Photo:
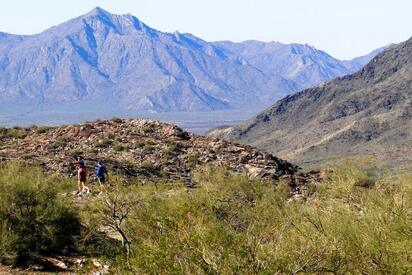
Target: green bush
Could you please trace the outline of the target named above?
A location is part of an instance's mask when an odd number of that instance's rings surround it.
[[[63,148],[67,146],[70,140],[68,138],[64,137],[61,137],[57,138],[55,142],[54,142],[47,146],[51,149]]]
[[[0,219],[0,264],[12,264],[14,259],[16,258],[16,253],[14,249],[13,250],[13,245],[16,240],[16,236],[9,230],[8,225],[4,219]]]
[[[0,126],[0,135],[6,135],[8,133],[9,129],[5,127]]]
[[[27,133],[23,130],[20,128],[15,127],[11,129],[10,130],[9,128],[7,132],[5,132],[5,136],[9,138],[16,139],[23,139],[27,137]]]
[[[144,186],[132,192],[138,192],[142,202],[132,212],[125,226],[131,237],[132,254],[130,261],[133,272],[138,273],[184,273],[263,274],[284,273],[408,273],[411,268],[412,242],[410,235],[412,231],[412,176],[408,174],[393,175],[375,172],[367,167],[345,163],[326,174],[325,181],[318,185],[314,197],[307,201],[291,199],[288,188],[281,184],[276,185],[271,182],[251,180],[246,176],[230,172],[225,169],[207,167],[198,171],[194,177],[199,187],[189,192],[182,187],[169,185]],[[122,273],[126,264],[120,259],[114,267],[116,272]],[[359,181],[369,181],[375,183],[367,186],[358,186]]]
[[[133,148],[136,149],[143,148],[146,144],[147,143],[143,140],[138,140],[133,143]]]
[[[192,154],[188,154],[187,159],[187,163],[188,167],[193,168],[194,168],[200,163],[199,159],[199,155],[196,153],[190,153]]]
[[[143,134],[147,134],[155,132],[153,131],[155,130],[151,127],[147,125],[145,126],[143,126],[141,130]]]
[[[35,158],[36,156],[36,154],[32,153],[26,153],[22,155],[21,154],[21,158],[24,160],[30,160]]]
[[[158,166],[157,168],[155,164],[151,162],[146,160],[146,161],[141,162],[138,168],[139,168],[141,174],[142,173],[148,175],[159,175],[161,171],[160,170]]]
[[[75,149],[75,150],[69,152],[69,155],[74,158],[77,159],[78,157],[82,157],[84,154],[84,152],[83,151],[79,149]]]
[[[143,151],[145,154],[149,154],[155,151],[156,149],[153,145],[149,144],[145,144],[143,147]]]
[[[113,150],[116,152],[121,152],[126,150],[127,149],[124,145],[118,144],[114,146],[113,145]]]
[[[35,129],[37,134],[42,134],[48,132],[51,128],[52,130],[52,127],[46,126],[42,126],[38,127]]]
[[[96,147],[101,148],[106,148],[110,147],[113,143],[113,139],[108,138],[104,138],[100,140],[96,145]]]
[[[96,148],[92,148],[90,149],[86,152],[90,155],[97,155],[99,152],[100,151]]]
[[[111,122],[118,123],[116,124],[121,123],[123,122],[123,119],[117,117],[113,117],[111,120],[113,121]]]
[[[66,198],[57,194],[60,179],[45,177],[39,169],[20,165],[11,165],[0,169],[0,183],[3,188],[0,192],[0,260],[33,258],[49,253],[63,254],[75,250],[85,255],[111,259],[111,273],[116,274],[279,274],[325,274],[408,274],[412,268],[412,174],[378,170],[371,163],[345,161],[325,172],[322,182],[314,186],[312,197],[305,199],[297,199],[291,196],[289,188],[283,184],[270,181],[252,180],[245,174],[235,173],[221,167],[202,167],[193,173],[196,188],[186,189],[183,182],[165,182],[154,184],[143,184],[139,181],[114,175],[110,179],[107,193],[73,204],[82,208],[80,219],[76,208],[69,206]],[[141,162],[139,173],[159,174],[159,169],[149,162]]]
[[[35,260],[42,255],[65,254],[76,250],[76,240],[80,235],[81,226],[79,217],[77,212],[77,208],[72,205],[64,198],[59,196],[53,179],[43,175],[40,169],[19,164],[10,164],[0,168],[0,184],[2,188],[0,192],[0,249],[1,253],[0,258],[4,258],[19,263],[26,263]]]
[[[173,155],[178,153],[182,150],[183,146],[182,143],[171,140],[166,140],[166,142],[165,142],[167,146],[161,150],[162,153],[167,156],[173,156]]]

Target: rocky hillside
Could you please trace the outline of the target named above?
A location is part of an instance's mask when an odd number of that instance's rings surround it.
[[[0,159],[4,161],[11,160],[23,160],[43,165],[48,171],[57,172],[69,176],[75,172],[76,156],[83,156],[90,170],[94,169],[94,162],[98,160],[103,161],[111,172],[119,172],[126,175],[140,178],[143,181],[181,180],[189,185],[194,184],[191,177],[193,169],[203,164],[222,165],[229,167],[237,171],[246,172],[253,177],[274,179],[295,174],[297,167],[287,162],[249,146],[233,144],[226,141],[190,134],[173,125],[154,121],[113,119],[109,121],[99,121],[70,126],[63,126],[55,128],[45,127],[13,128],[0,128]]]
[[[257,62],[238,52],[228,49],[227,43],[212,44],[190,34],[166,33],[153,29],[132,15],[115,15],[97,7],[89,13],[56,26],[35,35],[23,36],[0,33],[0,111],[12,105],[14,110],[29,112],[54,109],[59,110],[66,108],[71,111],[110,110],[120,110],[118,114],[123,114],[127,110],[135,110],[151,112],[191,112],[233,109],[261,110],[279,98],[296,91],[303,85],[309,86],[351,72],[344,67],[343,63],[312,47],[295,45],[291,47],[287,46],[279,50],[268,45],[271,66],[256,66]],[[278,71],[290,63],[294,64],[287,73],[280,74]],[[262,52],[260,60],[266,59],[267,52]]]
[[[292,96],[288,96],[277,102],[270,108],[249,121],[237,127],[222,128],[212,131],[209,135],[253,145],[286,159],[305,165],[314,165],[329,159],[340,158],[346,156],[361,156],[368,155],[391,165],[409,165],[412,161],[412,38],[405,42],[391,47],[380,54],[358,72],[309,89],[304,90]]]

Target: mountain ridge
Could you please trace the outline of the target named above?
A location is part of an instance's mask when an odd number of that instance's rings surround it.
[[[184,112],[241,109],[253,109],[260,110],[275,100],[298,90],[303,86],[310,85],[348,72],[343,65],[339,65],[335,71],[330,72],[326,65],[320,65],[318,71],[323,71],[320,78],[317,73],[310,73],[310,65],[300,71],[304,78],[300,79],[263,70],[240,56],[215,43],[208,42],[191,34],[171,33],[162,32],[149,27],[131,14],[121,15],[114,15],[100,8],[96,8],[85,15],[72,19],[34,35],[1,35],[0,56],[0,105],[33,105],[37,108],[47,108],[54,105],[66,105],[74,110],[85,110],[81,105],[92,105],[102,109],[108,108],[154,112],[168,112],[175,111]],[[301,55],[297,58],[310,60],[310,64],[316,63],[316,58]],[[324,59],[333,62],[341,62],[325,54]],[[321,51],[305,45],[313,53],[320,55]]]
[[[278,75],[293,82],[297,91],[314,86],[318,84],[341,76],[355,72],[360,69],[371,59],[386,48],[387,46],[377,49],[368,54],[349,60],[338,60],[327,53],[312,46],[307,44],[300,44],[294,43],[286,44],[276,41],[264,42],[253,40],[248,40],[241,42],[219,41],[212,43],[236,55],[241,57],[247,62],[262,71],[269,72],[273,75]]]
[[[407,165],[412,162],[411,155],[412,141],[410,134],[412,127],[411,113],[412,107],[412,38],[404,42],[389,48],[378,55],[359,71],[353,74],[341,77],[331,81],[286,97],[278,101],[268,109],[250,120],[236,127],[230,127],[212,130],[209,135],[253,145],[284,158],[302,165],[312,165],[324,162],[330,158],[368,155],[390,165]]]

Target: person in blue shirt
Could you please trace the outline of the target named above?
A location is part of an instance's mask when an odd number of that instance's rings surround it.
[[[78,165],[81,167],[85,167],[85,163],[83,158],[79,156],[77,159],[78,161]]]
[[[105,166],[100,163],[102,162],[97,162],[96,167],[96,171],[95,175],[100,185],[101,189],[105,188],[103,186],[103,185],[106,181],[108,173],[106,168]]]

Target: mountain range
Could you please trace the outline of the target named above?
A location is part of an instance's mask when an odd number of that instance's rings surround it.
[[[337,60],[326,53],[307,45],[270,42],[247,41],[242,43],[222,42],[207,42],[191,34],[167,33],[153,29],[132,15],[114,15],[100,8],[96,8],[88,13],[34,35],[17,35],[0,33],[0,106],[5,110],[11,106],[14,111],[27,106],[30,110],[67,108],[73,111],[80,111],[98,109],[140,110],[150,112],[192,112],[222,110],[262,110],[278,99],[297,91],[337,77],[357,71],[381,49],[377,50],[366,56],[349,61]]]
[[[253,145],[303,166],[312,166],[336,158],[341,158],[347,156],[370,156],[386,164],[407,167],[412,161],[412,38],[404,42],[391,47],[378,55],[359,71],[351,75],[344,76],[331,81],[286,97],[278,101],[272,106],[260,114],[239,126],[231,127],[224,127],[210,131],[210,135]]]
[[[285,79],[293,86],[293,90],[297,91],[314,86],[320,83],[345,75],[358,71],[374,57],[385,49],[391,45],[377,49],[366,55],[355,58],[351,60],[339,60],[334,58],[325,52],[315,48],[306,44],[285,44],[278,42],[264,42],[252,40],[238,43],[228,41],[214,42],[214,45],[244,60],[249,64],[263,72],[274,77],[279,76],[283,79]],[[274,100],[278,99],[279,95],[275,95]]]

